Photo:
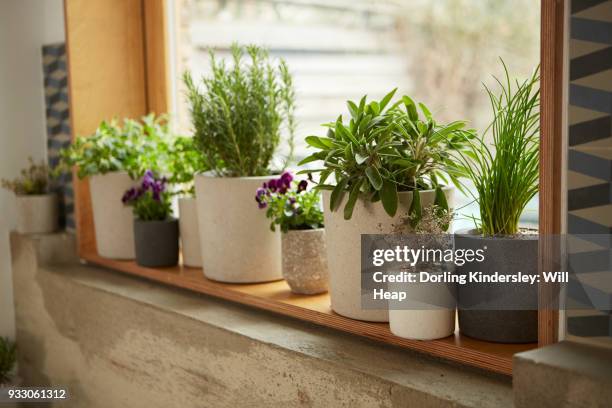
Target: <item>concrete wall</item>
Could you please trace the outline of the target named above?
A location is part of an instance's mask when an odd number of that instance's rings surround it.
[[[75,261],[73,237],[63,234],[33,237],[13,234],[12,243],[20,374],[24,385],[68,387],[73,398],[61,407],[147,407],[356,407],[481,407],[503,408],[512,406],[512,392],[509,380],[444,363],[413,352],[383,345],[314,325],[134,278],[104,269],[81,265]]]
[[[11,178],[16,176],[26,163],[28,156],[32,156],[36,161],[46,157],[46,132],[41,47],[45,43],[64,42],[63,0],[1,0],[0,5],[0,178]],[[9,250],[8,232],[14,225],[14,204],[10,193],[0,189],[0,336],[14,337],[13,302]]]

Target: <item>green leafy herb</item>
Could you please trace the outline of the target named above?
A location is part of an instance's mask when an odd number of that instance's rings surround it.
[[[300,165],[321,160],[324,168],[302,171],[306,173],[320,173],[319,189],[332,189],[330,208],[335,212],[344,200],[345,192],[349,193],[344,209],[344,219],[351,218],[356,201],[360,196],[373,202],[380,200],[387,214],[394,216],[398,207],[398,191],[414,191],[415,202],[419,199],[418,191],[435,189],[442,193],[442,183],[452,182],[459,186],[458,179],[463,175],[462,170],[451,157],[450,151],[462,151],[475,136],[472,130],[465,130],[465,122],[459,121],[444,125],[437,124],[425,105],[416,103],[405,95],[397,103],[391,104],[396,89],[379,101],[367,102],[365,95],[358,103],[347,101],[351,118],[347,124],[340,115],[335,122],[326,125],[329,129],[325,137],[309,136],[305,139],[308,145],[319,150],[302,160]],[[436,205],[449,209],[446,200],[437,199]],[[420,203],[413,205],[412,214],[420,215]],[[324,184],[331,175],[335,177],[336,185]]]
[[[519,219],[527,204],[538,193],[539,161],[539,68],[535,70],[531,77],[522,82],[517,81],[513,84],[505,64],[502,60],[505,76],[503,81],[495,78],[501,89],[500,93],[496,94],[486,87],[489,96],[494,118],[485,135],[491,133],[493,140],[492,148],[486,143],[485,136],[470,143],[470,150],[463,154],[457,156],[469,178],[474,184],[477,192],[473,195],[480,207],[480,218],[477,222],[477,227],[483,235],[514,234],[519,233]]]
[[[10,191],[12,191],[17,195],[40,195],[48,193],[49,184],[49,180],[51,173],[48,166],[42,161],[38,164],[35,163],[31,157],[28,159],[29,163],[29,167],[21,171],[21,176],[13,180],[2,179],[1,182],[2,187]]]
[[[213,171],[219,175],[235,177],[242,176],[259,176],[271,173],[270,165],[281,139],[281,129],[287,128],[289,136],[288,141],[290,149],[288,161],[292,154],[295,128],[294,111],[295,95],[291,76],[285,62],[281,60],[277,66],[273,66],[265,49],[252,45],[241,47],[235,44],[232,47],[232,67],[226,66],[225,62],[217,60],[214,53],[210,51],[212,76],[202,78],[203,89],[197,86],[188,72],[184,76],[197,146],[210,164]],[[245,54],[249,56],[249,63],[245,62]]]
[[[10,379],[10,375],[14,367],[16,360],[16,344],[8,338],[0,337],[0,384],[6,384]]]
[[[103,121],[94,134],[86,137],[78,137],[71,145],[60,152],[61,160],[63,167],[77,166],[77,174],[79,178],[116,171],[127,171],[133,179],[142,176],[147,169],[159,169],[163,164],[159,156],[160,146],[170,140],[171,136],[167,120],[164,116],[156,117],[152,114],[144,117],[139,121],[131,119],[124,119],[121,126],[117,120]]]

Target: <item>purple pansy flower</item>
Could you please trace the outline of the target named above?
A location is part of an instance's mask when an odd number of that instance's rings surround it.
[[[302,192],[306,190],[308,183],[306,180],[301,180],[298,184],[297,189],[297,193]]]

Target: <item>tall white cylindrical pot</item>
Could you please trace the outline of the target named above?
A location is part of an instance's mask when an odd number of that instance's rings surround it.
[[[202,268],[201,251],[196,199],[192,197],[183,197],[178,200],[179,210],[179,221],[181,245],[183,264],[189,267],[198,268]]]
[[[51,233],[58,229],[58,201],[56,193],[36,195],[16,195],[16,219],[17,223],[16,227],[17,231],[23,234],[44,233]]]
[[[217,177],[207,173],[195,176],[195,184],[203,269],[206,277],[213,280],[231,283],[251,283],[272,281],[282,279],[281,258],[281,239],[279,231],[273,232],[269,229],[270,220],[266,218],[264,211],[259,209],[254,198],[257,188],[272,177]]]
[[[391,217],[386,213],[380,201],[373,203],[359,198],[355,205],[352,218],[344,221],[343,210],[348,195],[347,193],[338,211],[332,212],[329,208],[330,191],[323,191],[323,200],[328,264],[330,277],[330,289],[331,307],[336,313],[354,319],[379,322],[388,322],[388,308],[378,310],[362,309],[362,296],[371,296],[367,293],[362,294],[361,287],[361,234],[392,234],[408,215],[412,199],[412,192],[400,192],[398,208],[395,216]],[[420,191],[421,204],[425,207],[434,203],[435,199],[435,190]],[[451,186],[444,189],[450,208],[452,207],[454,190]]]
[[[106,174],[90,176],[89,182],[98,255],[106,258],[128,260],[135,258],[133,225],[133,216],[132,209],[122,203],[122,197],[126,190],[132,187],[136,184],[126,172],[111,172]]]

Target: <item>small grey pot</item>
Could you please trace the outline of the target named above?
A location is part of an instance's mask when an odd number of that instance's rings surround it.
[[[537,341],[538,313],[538,284],[520,283],[511,284],[505,283],[468,283],[464,285],[458,285],[458,318],[461,333],[474,338],[487,341],[505,343],[528,343]],[[471,272],[479,271],[486,275],[491,275],[497,271],[501,274],[515,274],[520,271],[524,274],[538,275],[538,234],[530,235],[487,237],[475,234],[474,231],[463,230],[455,234],[455,249],[476,249],[486,248],[484,262],[472,262],[456,267],[456,273],[466,275]]]
[[[292,292],[299,294],[303,294],[312,295],[327,292],[329,283],[325,241],[325,230],[321,228],[312,230],[291,230],[282,234],[282,273]]]
[[[179,227],[178,220],[172,218],[164,221],[142,221],[134,218],[134,230],[136,261],[139,265],[147,267],[169,267],[178,265],[179,251]]]

